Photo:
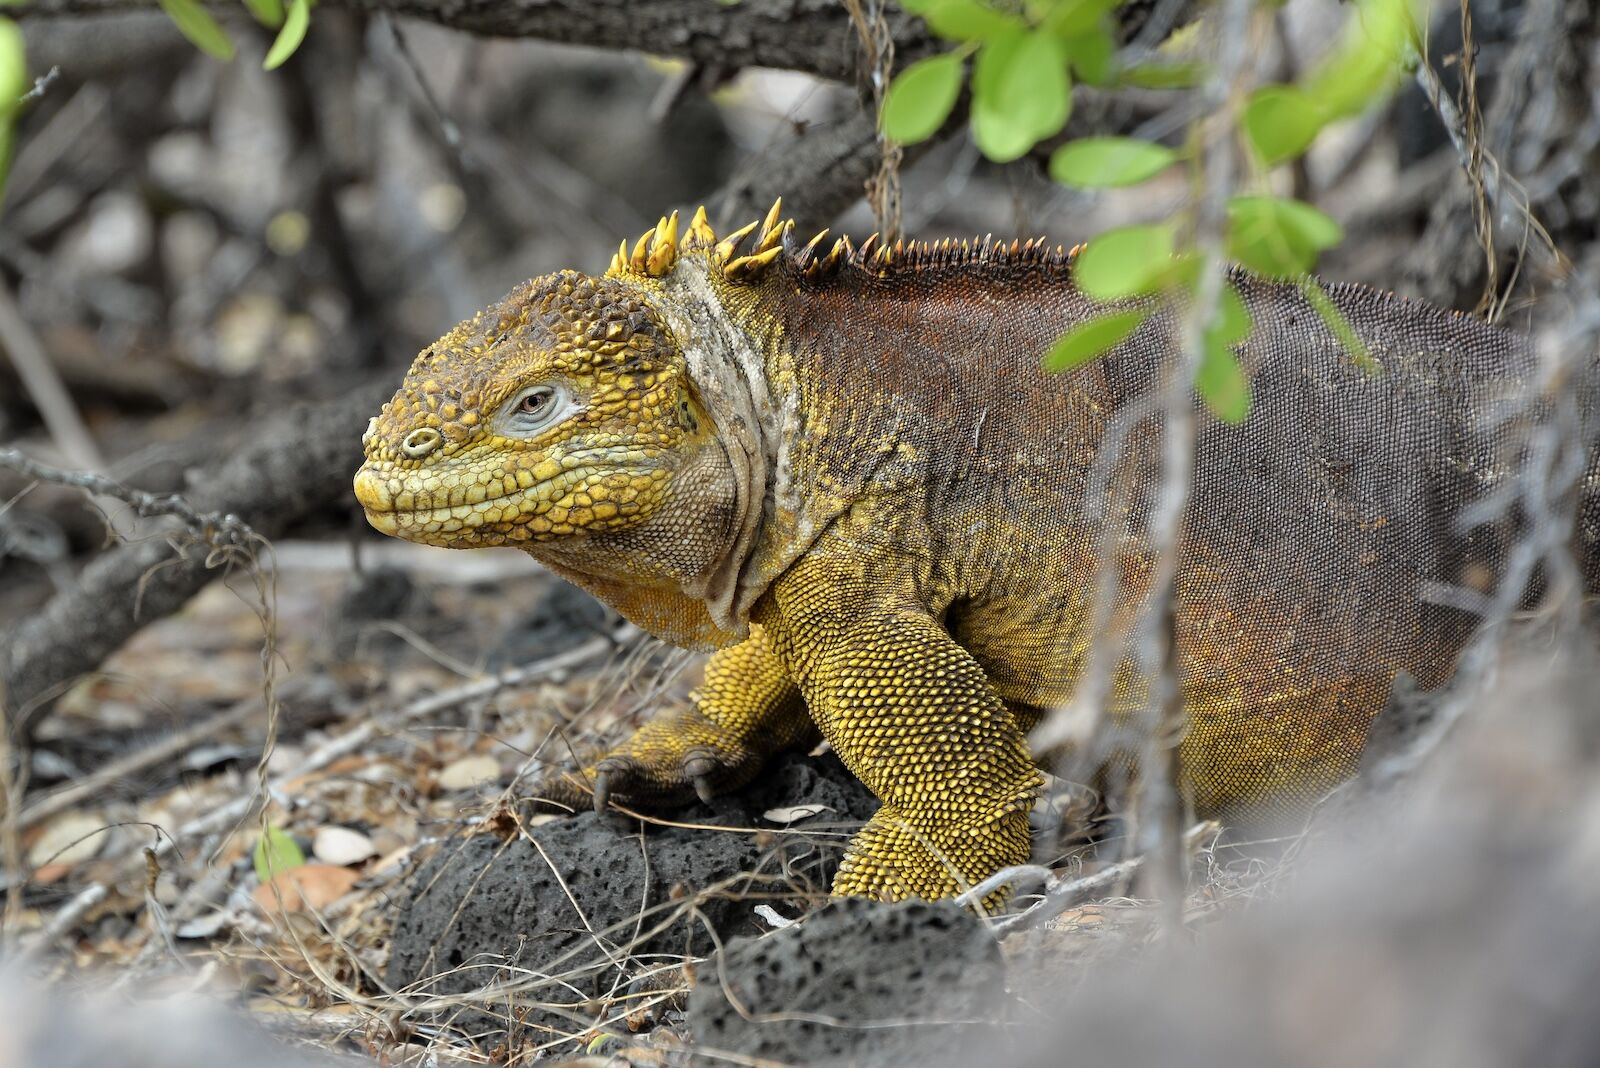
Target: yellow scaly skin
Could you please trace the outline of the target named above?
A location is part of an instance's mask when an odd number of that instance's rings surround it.
[[[1041,709],[1069,700],[1089,644],[1086,603],[1098,572],[1098,531],[1084,508],[1102,439],[1116,433],[1129,462],[1107,484],[1137,487],[1152,437],[1112,422],[1128,391],[1119,367],[1160,367],[1170,346],[1153,320],[1105,361],[1059,377],[1038,371],[1038,352],[1094,307],[1071,286],[1068,253],[1028,244],[879,249],[793,245],[777,209],[720,243],[699,212],[680,242],[676,215],[618,253],[604,279],[564,271],[525,284],[424,351],[368,431],[356,493],[377,530],[416,542],[460,548],[516,544],[668,643],[715,651],[690,706],[654,721],[582,773],[597,800],[673,801],[739,786],[775,751],[825,738],[884,805],[850,845],[833,890],[888,899],[947,897],[1028,855],[1027,810],[1042,786],[1024,738]],[[1200,813],[1227,813],[1286,799],[1303,807],[1349,774],[1396,670],[1446,671],[1454,650],[1425,642],[1414,598],[1395,592],[1422,573],[1388,542],[1403,519],[1345,491],[1341,466],[1307,506],[1337,536],[1276,572],[1214,502],[1207,449],[1236,449],[1239,472],[1263,470],[1272,442],[1208,423],[1178,589],[1178,644],[1191,727],[1180,748],[1188,799]],[[1317,321],[1292,287],[1243,286],[1265,348],[1241,347],[1248,367],[1285,367],[1291,390],[1340,374],[1338,347],[1303,324]],[[1152,560],[1134,525],[1113,547],[1124,596],[1112,618],[1125,624],[1140,603]],[[1397,382],[1416,355],[1402,323],[1395,342],[1365,319],[1366,291],[1334,292]],[[1478,324],[1443,327],[1428,318],[1429,345],[1460,343],[1490,362],[1515,346]],[[1353,569],[1336,611],[1315,600],[1342,568]],[[1342,394],[1359,407],[1377,387],[1352,372]],[[1136,517],[1149,503],[1136,495],[1105,513]],[[1117,693],[1134,706],[1138,688],[1123,664]]]

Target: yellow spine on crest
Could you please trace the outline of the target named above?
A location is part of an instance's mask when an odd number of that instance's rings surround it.
[[[660,277],[666,274],[676,262],[678,251],[677,241],[678,223],[678,215],[675,210],[669,217],[663,219],[658,223],[655,240],[647,259],[647,271],[651,276]]]
[[[714,246],[717,241],[717,237],[707,218],[705,207],[703,205],[697,208],[690,222],[688,232],[684,241],[684,248],[708,248]]]
[[[761,224],[761,236],[758,242],[757,252],[764,252],[773,245],[781,234],[778,225],[781,215],[782,197],[775,200]]]
[[[714,247],[713,254],[713,261],[721,265],[725,264],[734,257],[741,243],[760,223],[753,222],[733,232]]]
[[[636,243],[629,257],[629,266],[637,273],[646,274],[647,262],[646,255],[651,241],[656,233],[656,228],[652,227],[641,236]]]

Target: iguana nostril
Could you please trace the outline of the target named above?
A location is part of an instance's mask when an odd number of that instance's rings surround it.
[[[401,450],[408,458],[419,459],[426,456],[438,448],[442,443],[443,439],[439,431],[431,428],[419,428],[407,434],[401,444]]]

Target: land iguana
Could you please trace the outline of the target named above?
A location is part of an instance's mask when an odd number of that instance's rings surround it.
[[[566,270],[530,281],[425,349],[369,428],[355,490],[371,524],[388,535],[445,547],[518,546],[667,643],[713,652],[689,705],[655,720],[583,772],[598,808],[611,796],[649,805],[741,786],[777,751],[825,739],[883,805],[849,845],[834,883],[835,894],[941,898],[1029,856],[1029,810],[1043,784],[1026,740],[1044,710],[1068,702],[1096,634],[1087,633],[1103,544],[1121,581],[1114,619],[1140,609],[1154,557],[1145,526],[1158,487],[1159,383],[1177,348],[1178,313],[1160,310],[1103,358],[1058,376],[1041,371],[1040,354],[1068,328],[1104,310],[1073,286],[1073,254],[1042,242],[798,243],[776,205],[767,217],[719,240],[700,210],[680,238],[676,214],[618,252],[603,278]],[[1514,532],[1502,521],[1463,526],[1463,512],[1506,487],[1539,413],[1531,341],[1474,319],[1352,285],[1325,290],[1379,365],[1364,371],[1296,285],[1234,275],[1254,328],[1236,351],[1250,378],[1254,410],[1240,426],[1212,419],[1202,407],[1175,592],[1176,647],[1189,726],[1178,751],[1186,793],[1199,814],[1233,815],[1309,804],[1350,774],[1398,671],[1435,683],[1447,676],[1475,617],[1429,590],[1492,587]],[[1591,591],[1600,577],[1593,452],[1581,535]]]

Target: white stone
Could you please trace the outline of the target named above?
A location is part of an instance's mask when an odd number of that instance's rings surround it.
[[[312,850],[316,858],[327,864],[342,866],[355,865],[377,854],[377,850],[370,838],[360,832],[337,825],[328,825],[318,829],[313,837]]]

